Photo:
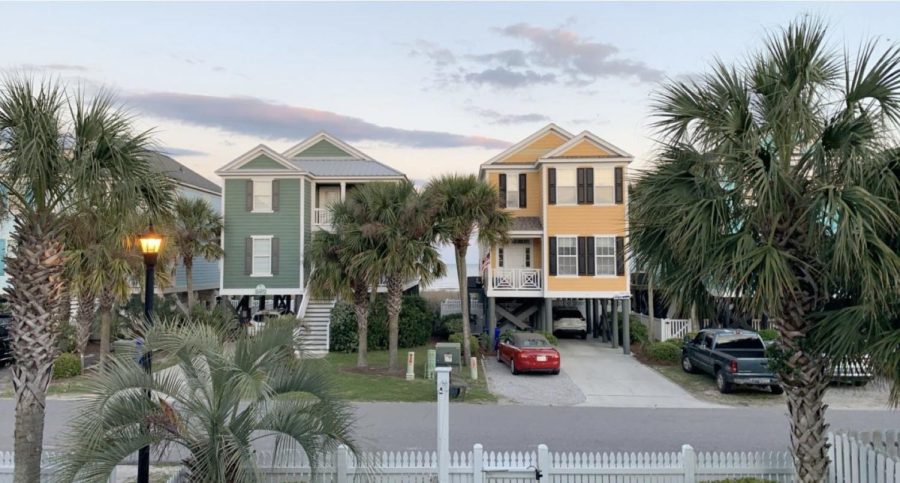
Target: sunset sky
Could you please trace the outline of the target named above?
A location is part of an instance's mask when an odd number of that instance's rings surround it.
[[[213,171],[261,142],[282,150],[323,129],[418,180],[450,171],[474,172],[479,164],[551,121],[573,132],[588,129],[637,156],[638,167],[652,159],[651,99],[661,82],[702,73],[715,57],[737,62],[759,47],[766,34],[803,14],[819,16],[831,25],[833,48],[856,50],[861,41],[875,37],[895,43],[900,4],[782,3],[724,4],[700,3],[273,3],[164,3],[99,4],[0,4],[0,70],[56,77],[93,91],[102,86],[113,89],[136,115],[141,128],[155,127],[160,148],[219,184]]]

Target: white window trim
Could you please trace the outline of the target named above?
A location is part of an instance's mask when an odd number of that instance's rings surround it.
[[[255,235],[251,237],[251,273],[250,277],[255,278],[273,277],[272,270],[273,257],[272,250],[272,246],[271,242],[275,235]],[[255,251],[255,242],[258,240],[268,240],[269,242],[270,252],[268,257],[269,259],[269,273],[257,273],[252,271],[255,265],[254,260],[256,258]]]
[[[556,249],[556,258],[557,272],[556,277],[565,278],[575,278],[579,277],[578,272],[578,235],[556,235],[557,242]],[[560,274],[560,248],[559,243],[560,239],[574,239],[575,243],[574,247],[575,251],[574,257],[575,261],[575,274]],[[565,257],[572,257],[572,255],[565,255]]]
[[[253,204],[251,213],[274,213],[274,210],[272,208],[274,201],[274,178],[259,178],[255,177],[250,179],[254,185]],[[270,191],[269,192],[269,196],[270,200],[269,204],[270,208],[267,210],[257,209],[256,204],[256,187],[257,183],[262,183],[264,182],[268,182]]]
[[[510,206],[508,202],[508,196],[506,199],[506,210],[522,210],[526,208],[520,208],[520,200],[518,200],[518,195],[520,192],[518,183],[519,175],[525,173],[518,171],[513,172],[507,171],[500,173],[506,175],[506,190],[507,196],[510,191],[516,192],[517,196],[517,202],[514,206]],[[509,189],[511,179],[515,179],[516,189],[514,190]]]
[[[562,168],[556,167],[556,177],[557,179],[555,188],[556,192],[556,201],[555,205],[560,206],[579,206],[577,199],[577,169],[583,166],[567,166]],[[574,175],[574,184],[570,187],[575,190],[575,194],[574,201],[570,203],[566,202],[560,202],[559,189],[561,186],[559,182],[560,177],[559,175],[561,171],[571,171]]]
[[[598,274],[597,258],[601,255],[597,255],[597,249],[598,245],[597,240],[601,238],[609,238],[613,240],[613,254],[614,270],[617,262],[616,244],[615,239],[618,237],[615,235],[594,235],[595,252],[594,257],[594,269],[595,273],[594,278],[604,278],[609,279],[622,277],[614,273],[610,275],[608,274]],[[608,257],[608,254],[603,256]]]

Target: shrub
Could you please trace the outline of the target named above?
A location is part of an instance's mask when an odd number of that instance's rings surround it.
[[[399,347],[404,348],[420,346],[426,344],[432,331],[433,315],[428,309],[426,301],[418,296],[413,295],[404,297],[398,322],[399,328]],[[352,305],[346,302],[339,301],[331,313],[331,333],[330,350],[336,352],[355,352],[358,347],[356,318]],[[379,296],[371,306],[368,316],[367,344],[370,351],[388,349],[388,334],[386,300],[384,296]]]
[[[682,338],[670,338],[672,339],[668,339],[663,343],[670,344],[676,347],[680,350],[683,346],[684,342]]]
[[[650,341],[648,330],[646,326],[636,317],[631,317],[629,327],[630,335],[630,339],[632,343],[638,343],[643,344]]]
[[[764,341],[772,341],[778,339],[778,332],[774,329],[763,329],[757,332]]]
[[[450,334],[462,332],[462,318],[461,314],[450,314],[441,317],[438,323],[435,327],[433,334],[436,337],[444,339],[448,338]]]
[[[73,377],[81,374],[81,361],[79,356],[75,354],[66,352],[59,355],[53,363],[52,372],[53,379],[63,379]]]
[[[676,363],[680,360],[681,354],[681,349],[678,347],[672,344],[664,342],[655,342],[647,345],[644,349],[644,353],[650,360],[658,362]]]
[[[77,346],[76,335],[76,329],[74,325],[67,322],[58,323],[57,349],[62,353],[70,353],[75,351]]]
[[[538,332],[542,335],[547,339],[550,344],[554,346],[558,345],[558,338],[554,335],[552,333],[546,332]]]
[[[355,315],[352,305],[342,301],[338,301],[331,313],[330,330],[330,350],[334,352],[353,352],[357,350],[357,327]]]
[[[418,295],[409,295],[404,297],[399,319],[399,347],[406,348],[421,346],[427,343],[432,332],[435,319],[434,315],[429,308],[426,300]]]
[[[463,338],[463,333],[455,333],[449,335],[448,341],[452,343],[458,343],[462,344]],[[471,351],[474,353],[479,346],[479,339],[475,336],[473,334],[470,338],[469,346]],[[461,344],[461,350],[463,354],[465,351],[465,349]],[[464,364],[467,365],[469,361],[463,361]]]

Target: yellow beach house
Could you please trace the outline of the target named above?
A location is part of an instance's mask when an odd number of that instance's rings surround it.
[[[617,301],[625,314],[630,290],[630,276],[626,261],[628,195],[626,181],[633,156],[589,131],[573,134],[551,123],[481,165],[478,175],[499,190],[500,203],[513,217],[509,243],[480,248],[483,291],[487,299],[486,315],[490,334],[498,325],[554,332],[554,321],[573,314],[573,308],[585,319],[585,329],[578,336],[608,339],[613,336],[618,324],[611,323]]]

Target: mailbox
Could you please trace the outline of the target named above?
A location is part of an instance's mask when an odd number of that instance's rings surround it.
[[[451,343],[437,343],[435,347],[436,353],[436,366],[440,367],[443,366],[451,366],[461,367],[461,343]]]

